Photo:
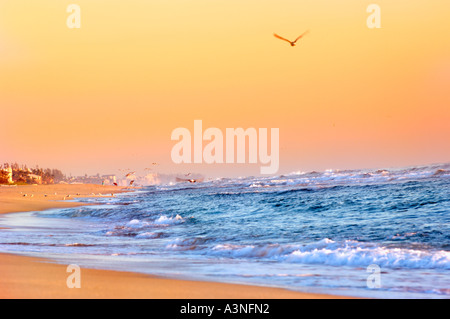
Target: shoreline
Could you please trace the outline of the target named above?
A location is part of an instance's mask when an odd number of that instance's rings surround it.
[[[131,189],[127,187],[108,186],[89,184],[54,184],[50,185],[30,185],[4,186],[0,187],[0,214],[34,211],[40,211],[55,208],[62,208],[75,207],[89,205],[88,203],[73,202],[71,199],[85,197],[110,197],[114,194],[126,192]]]
[[[81,268],[81,288],[68,288],[66,282],[71,273],[67,271],[67,265],[58,264],[47,258],[31,257],[10,253],[0,253],[0,299],[65,299],[69,298],[98,299],[140,299],[144,298],[153,299],[349,299],[353,297],[325,294],[321,294],[300,292],[279,288],[256,286],[248,285],[166,278],[132,272],[87,268]],[[124,187],[83,184],[56,184],[52,185],[24,185],[12,187],[0,187],[0,214],[43,210],[55,208],[63,208],[83,206],[88,204],[64,200],[69,198],[104,196],[113,196],[118,193],[127,192],[131,188]]]

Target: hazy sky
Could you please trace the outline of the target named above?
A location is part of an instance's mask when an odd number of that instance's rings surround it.
[[[127,0],[69,0],[0,0],[0,162],[11,161],[60,169],[71,174],[118,173],[119,168],[143,169],[158,161],[160,172],[202,172],[208,175],[252,175],[258,173],[260,165],[174,165],[169,154],[175,142],[170,139],[172,130],[183,126],[193,131],[193,120],[203,120],[203,128],[280,128],[280,173],[329,169],[372,168],[415,165],[450,161],[450,2],[446,0],[348,1],[320,0]],[[71,2],[81,7],[81,29],[68,29],[66,8]],[[373,2],[381,7],[381,29],[368,29],[366,8]],[[273,36],[274,32],[292,39],[308,29],[310,33],[293,48]]]

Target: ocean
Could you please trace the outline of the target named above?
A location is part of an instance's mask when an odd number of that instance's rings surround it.
[[[82,198],[76,200],[97,205],[33,212],[0,215],[0,227],[10,228],[0,231],[0,251],[49,258],[61,263],[97,268],[132,271],[172,278],[248,284],[283,288],[306,292],[377,298],[450,298],[450,164],[435,165],[389,169],[365,170],[330,170],[322,172],[300,172],[268,177],[220,178],[197,183],[175,183],[147,186],[132,192],[119,194],[109,198]],[[374,276],[378,279],[377,285],[372,285]]]

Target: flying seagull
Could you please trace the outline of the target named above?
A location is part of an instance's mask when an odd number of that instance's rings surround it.
[[[274,33],[274,36],[279,39],[286,41],[289,43],[290,43],[291,46],[295,46],[297,41],[300,39],[310,31],[308,30],[298,37],[293,41],[291,41],[278,35]]]

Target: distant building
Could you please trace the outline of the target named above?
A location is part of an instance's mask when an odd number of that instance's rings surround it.
[[[41,184],[42,182],[42,177],[40,175],[32,174],[28,174],[28,177],[33,181],[38,184]]]
[[[101,175],[98,174],[97,175],[89,176],[86,175],[84,176],[71,177],[68,181],[72,184],[76,183],[89,184],[111,185],[116,182],[116,176],[112,174],[99,176]]]
[[[7,172],[7,183],[8,183],[12,184],[13,182],[12,176],[13,172],[11,167],[9,167],[3,170]]]
[[[115,184],[117,179],[116,176],[117,175],[111,174],[107,175],[102,175],[101,177],[103,181],[103,184],[108,185],[112,185],[114,182]]]

